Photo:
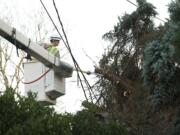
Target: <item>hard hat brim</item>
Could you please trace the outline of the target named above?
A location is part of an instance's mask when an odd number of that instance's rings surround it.
[[[59,41],[62,39],[59,37],[50,37],[50,40],[54,40]]]

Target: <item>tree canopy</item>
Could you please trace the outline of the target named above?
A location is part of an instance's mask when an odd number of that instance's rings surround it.
[[[5,91],[5,93],[0,96],[0,134],[3,135],[25,135],[23,134],[30,135],[45,135],[43,134],[50,135],[102,135],[100,134],[107,135],[112,135],[110,134],[119,135],[126,135],[126,131],[124,127],[119,123],[114,121],[110,121],[106,124],[100,121],[96,115],[96,113],[90,109],[86,108],[76,114],[71,114],[67,113],[63,114],[57,114],[53,108],[43,106],[35,100],[35,95],[29,93],[28,97],[22,97],[10,88]]]
[[[150,3],[145,0],[137,0],[138,5],[136,10],[130,14],[125,13],[122,17],[118,17],[118,21],[112,30],[104,34],[103,38],[112,42],[112,46],[108,46],[108,51],[104,54],[99,62],[99,67],[97,67],[95,71],[101,75],[96,85],[96,92],[99,92],[99,96],[98,101],[104,109],[112,114],[114,119],[124,122],[126,126],[129,130],[129,134],[143,134],[150,135],[155,134],[172,135],[180,134],[179,107],[179,102],[180,92],[179,88],[180,74],[180,56],[180,49],[179,45],[180,37],[180,19],[179,15],[180,9],[180,0],[173,0],[169,5],[170,18],[165,23],[158,26],[154,26],[154,19],[158,13],[156,12],[156,8]]]

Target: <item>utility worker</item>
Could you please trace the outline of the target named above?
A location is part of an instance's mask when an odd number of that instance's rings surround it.
[[[48,50],[48,52],[56,56],[56,57],[60,57],[60,54],[58,48],[57,48],[61,39],[60,37],[55,35],[56,36],[51,36],[50,39],[50,44],[44,43],[44,48]]]

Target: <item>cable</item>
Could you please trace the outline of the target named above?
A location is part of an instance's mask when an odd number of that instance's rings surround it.
[[[82,71],[76,69],[72,69],[75,71],[85,73],[88,75],[90,75],[94,73],[95,72],[88,71],[84,71],[80,70]]]
[[[74,63],[74,65],[76,69],[76,70],[80,71],[80,72],[82,75],[88,88],[89,88],[89,92],[91,100],[92,102],[92,96],[91,92],[93,92],[91,87],[88,81],[84,75],[79,65],[75,59],[73,55],[70,47],[69,44],[66,33],[65,32],[63,24],[60,18],[60,16],[57,8],[54,0],[53,0],[53,4],[57,14],[59,22],[61,26],[62,31],[66,40],[67,45],[68,47],[67,48],[69,51]],[[80,80],[81,85],[84,90],[79,73],[77,73]]]
[[[47,74],[51,69],[49,69],[40,76],[36,79],[32,81],[26,82],[24,82],[20,81],[24,84],[31,84],[38,81],[39,80]]]
[[[63,28],[63,25],[61,19],[60,21],[60,17],[58,13],[57,9],[55,5],[55,2],[53,1],[54,6],[56,10],[56,12],[58,16],[59,21],[62,27],[62,29],[64,33],[66,39],[66,43],[58,29],[49,13],[44,4],[42,1],[43,0],[40,0],[40,1],[43,6],[43,7],[48,15],[55,28],[62,39],[63,42],[67,48],[71,56],[74,63],[74,65],[76,69],[80,69],[81,72],[81,70],[73,55],[71,50],[69,46],[69,41],[68,43],[67,37]],[[88,101],[88,99],[83,85],[79,74],[77,70],[78,79],[79,78],[80,78],[81,86],[83,90],[86,100]],[[83,77],[86,79],[84,75],[83,74],[82,72]]]
[[[127,0],[128,2],[137,7],[139,7],[137,5],[129,0]]]
[[[41,3],[47,14],[54,26],[60,36],[64,43],[65,45],[65,42],[58,29],[51,16],[45,6],[43,2],[41,1],[43,0],[40,0]]]
[[[137,5],[131,1],[130,0],[126,0],[126,1],[135,6],[138,7],[138,5]],[[164,20],[158,17],[153,17],[157,19],[158,19],[158,20],[163,22],[166,23]]]
[[[88,55],[83,48],[82,50],[86,56],[90,59],[95,66],[97,66],[96,62],[89,56]]]
[[[69,44],[66,34],[64,28],[62,21],[61,21],[59,13],[54,0],[53,0],[53,4],[57,14],[59,22],[61,26],[64,36],[65,37],[68,48],[67,48],[69,51],[73,60],[75,67],[79,72],[80,70],[80,72],[83,77],[88,88],[91,100],[92,102],[92,96],[91,92],[93,92],[91,87],[88,81],[84,75],[79,65],[75,59],[73,55],[70,47]],[[79,73],[77,73],[80,80],[81,85],[83,89],[84,89],[83,85],[81,81],[81,79]]]

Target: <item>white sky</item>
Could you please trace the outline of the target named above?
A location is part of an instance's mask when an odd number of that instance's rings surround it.
[[[130,13],[136,9],[136,8],[125,0],[56,0],[58,9],[62,19],[70,44],[73,53],[80,66],[85,70],[89,70],[93,71],[93,65],[92,61],[87,58],[84,53],[82,49],[84,49],[87,54],[94,60],[98,63],[99,58],[101,58],[105,48],[110,44],[102,40],[102,35],[109,31],[113,29],[113,27],[117,22],[117,17],[122,15],[125,12]],[[0,9],[6,12],[11,11],[12,13],[12,17],[15,22],[23,24],[28,27],[29,23],[28,22],[34,20],[33,16],[33,12],[41,8],[42,8],[39,0],[0,0]],[[73,112],[78,109],[79,109],[80,103],[83,99],[83,95],[82,90],[77,88],[76,83],[68,82],[70,80],[67,80],[67,94],[61,98],[57,105],[58,111],[64,111]],[[168,18],[167,9],[167,4],[172,0],[147,0],[154,4],[157,8],[159,15],[158,17],[162,19]],[[50,0],[43,0],[43,1],[47,7],[51,12],[55,18],[55,12],[53,8],[52,1]],[[47,22],[49,22],[47,27],[54,28],[47,16],[45,16]],[[136,3],[136,1],[132,0],[132,2]],[[157,24],[160,21],[156,20]],[[76,76],[72,79],[75,80]]]

